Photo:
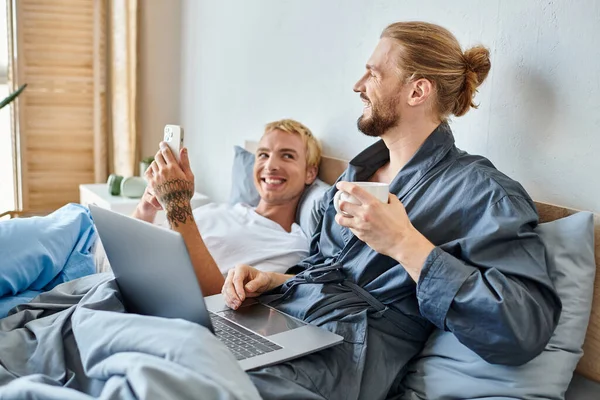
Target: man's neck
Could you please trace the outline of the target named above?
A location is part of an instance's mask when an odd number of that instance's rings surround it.
[[[282,226],[287,232],[291,232],[291,228],[295,220],[296,212],[299,199],[294,200],[283,204],[270,204],[261,200],[255,210],[258,214],[275,222]]]
[[[402,122],[397,126],[387,131],[382,137],[390,153],[390,162],[386,166],[386,174],[393,179],[415,154],[428,137],[436,128],[440,123],[440,121],[428,120],[423,119],[418,121],[412,121]]]

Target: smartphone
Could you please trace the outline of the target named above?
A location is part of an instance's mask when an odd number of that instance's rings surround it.
[[[180,160],[180,151],[183,146],[184,135],[184,131],[182,127],[177,125],[173,125],[167,124],[164,129],[164,136],[163,141],[167,143],[168,146],[179,163]]]

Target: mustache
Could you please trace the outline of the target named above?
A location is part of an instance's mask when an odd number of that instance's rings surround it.
[[[360,98],[366,101],[370,102],[370,100],[362,93],[358,96],[360,96]]]

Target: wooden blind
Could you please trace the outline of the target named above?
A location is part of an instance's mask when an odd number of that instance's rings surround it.
[[[13,85],[28,83],[27,89],[20,98],[18,105],[21,207],[27,210],[53,210],[69,202],[79,202],[78,184],[100,181],[106,176],[106,155],[106,17],[106,0],[19,0],[14,2],[16,44],[13,57],[14,67]]]

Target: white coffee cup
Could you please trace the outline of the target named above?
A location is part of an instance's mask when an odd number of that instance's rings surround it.
[[[350,182],[360,187],[364,190],[368,192],[375,197],[380,201],[387,204],[388,203],[389,189],[389,184],[380,182]],[[347,193],[340,190],[335,195],[333,201],[334,206],[337,213],[342,213],[339,206],[339,201],[344,201],[359,205],[362,203],[353,196]]]

